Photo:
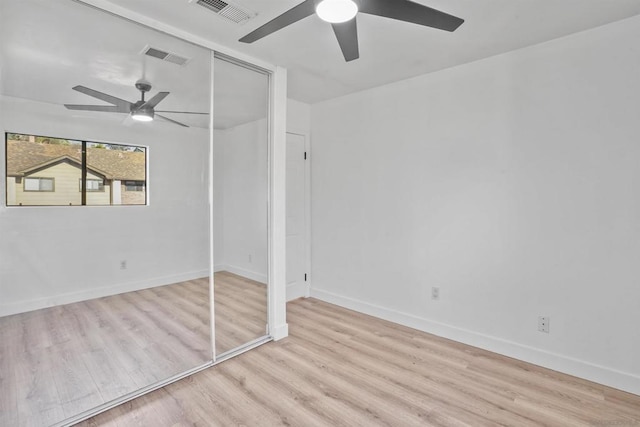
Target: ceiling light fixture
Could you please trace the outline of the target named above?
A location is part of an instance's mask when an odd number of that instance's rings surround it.
[[[143,122],[148,122],[153,121],[154,117],[154,113],[151,111],[147,109],[142,108],[131,112],[131,115],[132,119]]]
[[[316,13],[320,19],[330,23],[341,23],[346,22],[354,18],[358,12],[358,5],[352,0],[322,0],[316,7]]]

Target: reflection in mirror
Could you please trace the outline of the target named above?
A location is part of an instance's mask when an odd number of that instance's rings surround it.
[[[0,426],[47,426],[67,421],[212,362],[209,269],[209,165],[210,51],[107,14],[71,0],[1,0],[0,5],[0,163],[1,167],[0,240]],[[181,65],[147,55],[149,47],[165,50],[186,59]],[[151,121],[137,121],[136,113]]]
[[[268,99],[269,75],[264,72],[224,58],[216,57],[214,61],[214,144],[213,148],[214,194],[213,200],[215,277],[214,282],[216,355],[224,354],[259,339],[267,334],[268,229]]]
[[[118,144],[109,144],[13,133],[6,133],[6,200],[7,206],[73,206],[146,205],[146,175],[147,165],[146,147]]]

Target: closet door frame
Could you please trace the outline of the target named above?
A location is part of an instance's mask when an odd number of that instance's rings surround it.
[[[212,82],[211,97],[212,111],[210,127],[210,200],[213,200],[213,151],[214,143],[213,120],[215,116],[214,80],[215,58],[265,75],[268,79],[267,132],[268,143],[267,152],[268,187],[267,196],[267,249],[268,253],[267,278],[267,329],[266,334],[217,356],[215,348],[215,290],[213,272],[210,276],[210,287],[212,318],[212,342],[213,364],[218,363],[243,353],[269,341],[282,339],[288,335],[286,320],[286,202],[285,198],[286,186],[285,173],[286,163],[286,70],[279,67],[269,69],[218,51],[212,51],[211,62],[211,74]],[[210,272],[214,271],[215,264],[214,239],[214,216],[212,206],[210,212],[210,254]]]

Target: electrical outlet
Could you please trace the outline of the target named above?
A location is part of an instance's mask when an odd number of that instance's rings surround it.
[[[127,268],[127,262],[126,260],[122,260],[120,263],[120,269],[122,270],[126,270]]]
[[[538,319],[538,331],[546,333],[549,333],[550,322],[550,318],[545,316],[539,316]]]
[[[438,287],[432,287],[431,294],[431,298],[434,300],[439,300],[440,296],[440,288]]]

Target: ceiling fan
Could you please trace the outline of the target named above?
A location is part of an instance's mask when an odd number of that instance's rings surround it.
[[[148,81],[141,79],[136,82],[135,86],[141,93],[141,99],[133,103],[102,92],[79,85],[72,88],[74,90],[101,100],[113,105],[90,105],[64,104],[67,109],[74,110],[125,113],[129,114],[134,120],[147,122],[152,120],[157,117],[169,122],[185,127],[190,127],[187,125],[162,115],[156,113],[200,114],[205,115],[209,113],[181,111],[157,110],[154,108],[171,92],[159,92],[150,99],[145,101],[145,93],[150,91],[152,87]]]
[[[287,26],[305,18],[315,13],[324,21],[331,23],[335,34],[345,59],[348,62],[359,58],[356,18],[358,12],[389,18],[452,32],[458,28],[465,20],[423,5],[407,0],[306,0],[238,40],[245,43],[252,43]]]

